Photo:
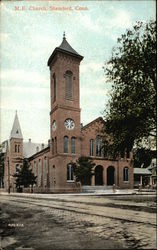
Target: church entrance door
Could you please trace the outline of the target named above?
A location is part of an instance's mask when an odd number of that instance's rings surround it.
[[[95,185],[103,185],[103,167],[99,165],[100,166],[96,166],[95,171]]]
[[[114,178],[115,180],[114,172],[115,174],[115,168],[113,166],[109,166],[107,169],[107,185],[111,185],[115,184]]]

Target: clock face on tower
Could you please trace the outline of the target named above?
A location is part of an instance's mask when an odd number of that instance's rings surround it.
[[[56,121],[54,120],[52,124],[52,130],[55,131],[57,126],[56,125]]]
[[[75,124],[73,120],[69,118],[65,120],[64,124],[66,129],[71,130],[73,130],[75,126]]]

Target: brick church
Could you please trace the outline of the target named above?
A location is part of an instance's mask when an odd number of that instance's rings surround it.
[[[101,148],[102,140],[101,131],[104,125],[104,120],[100,117],[92,121],[88,124],[84,126],[81,125],[80,116],[80,83],[79,68],[83,57],[74,50],[67,41],[64,34],[63,40],[60,46],[55,48],[48,61],[48,66],[50,70],[50,96],[51,100],[50,121],[50,139],[47,145],[33,143],[30,138],[28,142],[24,142],[17,113],[16,113],[11,133],[10,138],[6,143],[5,172],[4,184],[7,191],[10,186],[10,191],[15,191],[15,180],[13,175],[16,171],[23,163],[23,159],[27,159],[33,172],[37,177],[37,182],[34,188],[34,192],[79,192],[81,186],[76,183],[71,162],[75,162],[80,156],[86,156],[91,158],[94,162],[96,164],[93,170],[94,174],[91,179],[91,186],[111,186],[114,184],[120,188],[133,188],[133,167],[131,161],[132,157],[131,153],[113,161],[112,160],[105,159]]]

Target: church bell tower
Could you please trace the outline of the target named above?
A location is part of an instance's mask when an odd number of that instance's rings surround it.
[[[81,131],[80,120],[80,84],[79,69],[80,63],[83,57],[76,52],[70,45],[67,41],[64,33],[62,42],[60,46],[55,48],[53,52],[48,61],[48,65],[50,70],[50,98],[51,102],[50,121],[50,132],[51,140],[50,147],[51,155],[50,164],[53,169],[52,172],[52,179],[55,180],[56,187],[61,187],[63,183],[68,185],[67,174],[67,167],[70,162],[75,160],[79,157],[81,152],[80,135]]]

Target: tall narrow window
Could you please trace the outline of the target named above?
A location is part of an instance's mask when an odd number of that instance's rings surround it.
[[[90,141],[90,156],[94,156],[94,140],[92,138]]]
[[[70,163],[67,167],[67,181],[74,181],[74,172],[73,165],[72,167]]]
[[[54,153],[57,153],[57,137],[55,137],[54,142]]]
[[[15,145],[15,152],[17,152],[17,145]]]
[[[97,136],[96,139],[96,155],[100,157],[101,157],[102,145],[102,138],[99,136]]]
[[[73,92],[72,79],[72,72],[71,71],[67,71],[65,75],[66,83],[66,91],[65,95],[66,99],[72,100],[73,96]]]
[[[66,136],[64,136],[64,153],[68,153],[68,137]]]
[[[20,145],[18,145],[18,154],[20,151]]]
[[[53,100],[55,103],[56,99],[56,76],[57,75],[53,74]]]
[[[128,167],[124,167],[123,172],[123,181],[128,181],[129,179],[129,172]]]
[[[71,153],[74,154],[75,154],[75,148],[76,144],[75,146],[76,142],[76,138],[74,137],[72,137],[71,140]]]
[[[47,158],[45,156],[44,161],[44,178],[46,181],[47,175]]]
[[[41,161],[39,158],[38,172],[38,173],[39,186],[41,186],[42,182],[42,166]]]

